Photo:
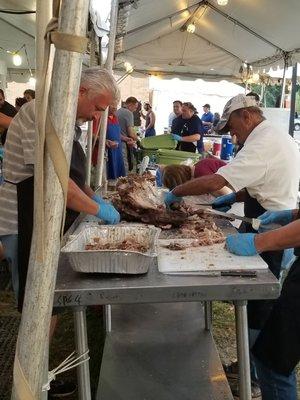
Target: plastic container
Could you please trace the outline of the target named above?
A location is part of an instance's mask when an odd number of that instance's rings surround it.
[[[233,145],[232,140],[230,135],[223,135],[222,138],[221,147],[222,145],[221,152],[221,159],[224,160],[229,160],[232,158],[233,152]]]
[[[196,162],[201,158],[201,154],[181,151],[175,150],[159,149],[157,152],[157,163],[160,164],[168,165],[173,164],[180,164],[184,161],[188,159],[192,159],[194,161],[192,162]]]
[[[176,141],[173,140],[171,135],[169,134],[163,134],[165,135],[160,135],[143,138],[140,142],[140,147],[143,149],[151,150],[164,149],[175,149],[177,144]]]

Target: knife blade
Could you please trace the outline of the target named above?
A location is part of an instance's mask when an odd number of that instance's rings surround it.
[[[258,230],[261,222],[259,219],[246,217],[244,216],[240,216],[233,213],[223,212],[213,209],[207,207],[207,205],[205,206],[197,203],[197,206],[199,206],[198,210],[204,211],[204,212],[216,215],[221,216],[221,217],[233,220],[235,219],[243,221],[248,223],[254,228],[252,229]]]
[[[276,223],[272,223],[267,225],[262,224],[260,219],[256,218],[251,218],[234,214],[235,213],[222,212],[215,209],[208,208],[207,206],[211,206],[210,204],[204,205],[198,203],[195,205],[200,206],[195,212],[200,211],[200,210],[206,212],[223,217],[229,219],[233,220],[234,219],[240,220],[245,222],[251,224],[254,230],[258,231],[263,232],[280,228],[282,227],[281,225]]]

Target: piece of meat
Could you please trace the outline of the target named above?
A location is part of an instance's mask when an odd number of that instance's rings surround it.
[[[146,244],[138,241],[137,240],[130,237],[128,237],[121,241],[111,242],[109,242],[98,237],[94,237],[93,239],[92,237],[92,242],[85,245],[85,250],[123,250],[140,252],[144,253],[148,251],[150,246]]]
[[[163,199],[163,197],[156,187],[155,187],[153,179],[150,179],[149,175],[130,174],[126,177],[120,178],[117,183],[116,188],[119,195],[123,203],[130,205],[133,209],[142,209],[153,210],[162,209],[162,210],[166,208]]]

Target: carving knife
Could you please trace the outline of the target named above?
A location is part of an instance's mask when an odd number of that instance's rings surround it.
[[[279,224],[273,223],[266,225],[261,224],[261,220],[260,220],[256,218],[251,218],[234,214],[235,213],[222,212],[215,209],[209,208],[212,205],[207,203],[205,204],[197,203],[197,206],[201,206],[195,211],[196,214],[198,210],[199,211],[203,212],[203,211],[211,214],[220,216],[229,219],[233,220],[235,219],[243,221],[250,224],[253,228],[253,229],[258,231],[260,229],[261,233],[262,232],[269,230],[277,229],[281,227],[283,227]]]
[[[246,217],[237,215],[233,213],[223,212],[213,209],[207,207],[212,205],[208,204],[205,205],[201,204],[197,204],[197,206],[201,206],[195,211],[203,211],[210,214],[221,216],[221,217],[233,220],[236,219],[246,222],[252,225],[253,229],[258,230],[261,222],[259,219]]]

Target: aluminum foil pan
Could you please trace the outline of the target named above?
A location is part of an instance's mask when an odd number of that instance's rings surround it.
[[[157,241],[161,230],[151,225],[122,225],[110,226],[91,224],[87,226],[75,236],[71,235],[67,244],[61,250],[62,253],[66,254],[71,265],[74,270],[79,272],[100,273],[137,274],[147,273],[149,267],[157,256]],[[85,250],[85,245],[91,242],[94,237],[105,239],[110,242],[119,242],[129,237],[137,240],[146,244],[149,249],[147,252],[143,253],[135,251],[119,250]]]

